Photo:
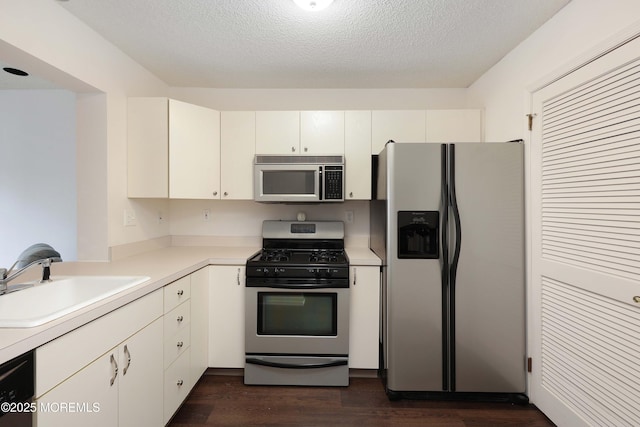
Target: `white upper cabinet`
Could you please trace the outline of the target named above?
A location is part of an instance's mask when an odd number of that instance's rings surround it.
[[[465,110],[427,110],[426,115],[426,142],[433,142],[450,143],[457,142],[483,142],[482,119],[482,111],[477,109],[467,109]]]
[[[300,142],[300,115],[299,111],[257,111],[255,127],[256,135],[256,154],[300,154],[299,150]]]
[[[210,199],[220,198],[220,113],[214,110],[174,100],[169,100],[169,197],[187,199]]]
[[[376,110],[372,112],[372,154],[378,154],[383,148],[387,141],[392,140],[396,142],[426,142],[426,114],[425,110]]]
[[[221,179],[222,199],[245,200],[253,200],[253,164],[255,152],[256,134],[256,113],[252,111],[222,111],[221,116]]]
[[[345,200],[367,200],[371,198],[371,120],[372,116],[371,111],[345,111],[345,142],[344,146],[345,156]]]
[[[345,113],[342,111],[302,111],[300,114],[300,153],[305,154],[324,155],[337,154],[342,155],[345,150]]]
[[[128,196],[144,198],[176,198],[205,199],[220,198],[220,115],[218,111],[165,98],[128,98],[127,138]]]
[[[344,111],[256,111],[256,131],[255,154],[267,154],[276,155],[280,154],[299,155],[340,155],[344,153],[345,124]]]

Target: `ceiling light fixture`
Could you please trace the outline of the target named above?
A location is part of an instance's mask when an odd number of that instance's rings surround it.
[[[324,9],[328,7],[334,0],[294,0],[295,3],[301,8],[308,11],[319,11]]]

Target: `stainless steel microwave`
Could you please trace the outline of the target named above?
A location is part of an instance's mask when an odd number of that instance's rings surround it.
[[[344,156],[335,155],[327,156],[273,155],[256,155],[254,165],[254,200],[261,202],[284,202],[288,203],[297,202],[339,202],[344,201]]]

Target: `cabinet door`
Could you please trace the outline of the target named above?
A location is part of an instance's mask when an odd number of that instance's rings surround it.
[[[300,114],[300,148],[301,154],[328,155],[343,155],[345,148],[345,113],[342,111],[302,111]]]
[[[161,404],[163,400],[163,361],[162,357],[163,319],[159,318],[121,344],[119,350],[120,359],[119,410],[119,427],[129,426],[133,427],[144,426],[159,426],[163,424],[163,412]]]
[[[371,199],[371,111],[345,111],[345,118],[345,200],[367,200]]]
[[[35,425],[41,426],[90,427],[112,427],[118,425],[118,386],[120,377],[118,348],[114,348],[42,396],[37,401],[38,408]]]
[[[379,110],[372,112],[372,153],[377,154],[381,151],[388,140],[393,140],[396,142],[426,142],[426,112],[423,110]]]
[[[210,199],[220,198],[220,113],[214,110],[174,100],[169,100],[169,197],[184,199]]]
[[[448,143],[459,142],[483,142],[482,119],[482,110],[475,110],[427,110],[426,115],[427,124],[426,129],[426,142]]]
[[[127,117],[127,179],[128,197],[166,198],[169,194],[168,189],[169,171],[168,148],[169,133],[168,112],[168,98],[128,98]]]
[[[253,200],[253,165],[255,152],[256,134],[256,113],[251,111],[222,111],[221,116],[221,177],[222,199],[241,200]]]
[[[351,278],[350,319],[350,330],[349,367],[357,369],[377,369],[379,365],[380,319],[380,268],[376,266],[352,266],[350,274]]]
[[[245,321],[245,268],[240,266],[211,266],[211,279],[209,291],[209,366],[219,368],[243,368],[245,363],[244,325]]]
[[[210,267],[206,267],[194,272],[191,276],[191,384],[195,384],[200,378],[208,366],[208,348],[209,308],[208,310],[209,298]]]
[[[299,154],[300,136],[300,113],[297,111],[256,111],[256,154]]]

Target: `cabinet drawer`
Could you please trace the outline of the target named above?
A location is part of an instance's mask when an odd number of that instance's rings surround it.
[[[164,313],[168,313],[180,304],[190,298],[190,276],[186,276],[164,287]]]
[[[189,326],[191,319],[190,301],[186,301],[164,315],[164,333],[165,341],[175,335],[180,330],[187,328]]]
[[[167,423],[184,400],[188,394],[191,388],[191,384],[189,378],[190,349],[187,349],[169,368],[165,370],[164,379],[164,422]]]
[[[172,363],[190,347],[190,328],[188,324],[187,327],[182,328],[171,337],[165,337],[164,346],[164,366],[166,370]]]

